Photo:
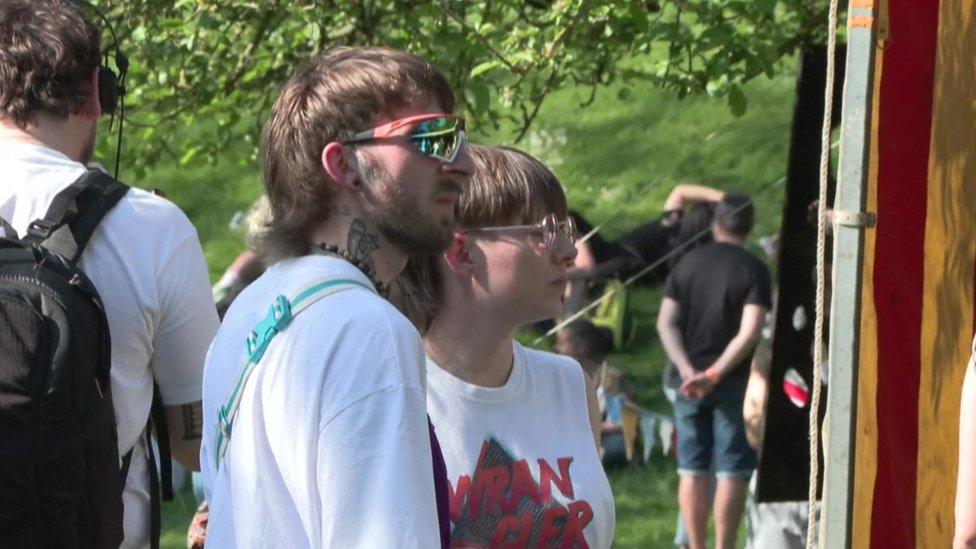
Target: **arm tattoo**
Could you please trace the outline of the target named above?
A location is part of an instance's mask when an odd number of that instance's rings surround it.
[[[375,269],[371,253],[375,250],[379,248],[378,241],[378,235],[367,232],[367,227],[364,221],[358,218],[353,220],[349,232],[347,244],[347,250],[351,258],[370,271],[375,273]]]
[[[202,418],[201,403],[196,403],[186,404],[182,405],[183,431],[183,440],[198,440],[202,438]]]

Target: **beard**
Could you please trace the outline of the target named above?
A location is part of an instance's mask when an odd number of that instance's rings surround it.
[[[372,221],[385,239],[395,247],[409,254],[436,254],[445,250],[450,242],[455,228],[454,223],[444,224],[434,212],[423,210],[420,201],[422,197],[407,191],[408,183],[396,183],[391,181],[389,174],[376,164],[366,163],[363,168],[363,175],[366,182],[362,188],[368,202]],[[457,183],[445,181],[438,184],[437,192],[457,189]],[[377,195],[373,190],[382,187],[390,189],[389,195],[382,197]]]

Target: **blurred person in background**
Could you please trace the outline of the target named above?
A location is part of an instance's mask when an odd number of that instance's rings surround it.
[[[710,226],[715,205],[723,198],[725,192],[705,186],[679,183],[671,192],[664,203],[662,216],[632,229],[618,239],[608,241],[578,212],[570,212],[578,228],[577,257],[568,275],[570,280],[566,295],[566,304],[563,316],[567,317],[583,307],[589,285],[610,278],[626,279],[673,252],[670,258],[634,282],[644,284],[657,284],[664,281],[669,271],[685,253],[697,246],[711,241]]]
[[[557,332],[554,350],[558,353],[572,358],[578,361],[586,373],[595,382],[600,419],[600,429],[601,459],[606,467],[626,463],[626,454],[623,430],[620,421],[622,411],[618,409],[615,414],[608,414],[611,406],[608,402],[608,397],[624,396],[622,371],[606,364],[606,358],[613,347],[612,334],[608,328],[596,326],[587,320],[582,319],[574,321]],[[620,404],[615,400],[613,406],[619,408]]]
[[[704,548],[709,513],[708,478],[713,466],[717,480],[714,501],[716,548],[734,548],[738,526],[743,513],[748,481],[756,465],[756,454],[746,440],[742,410],[752,353],[761,331],[766,312],[771,308],[771,285],[769,272],[763,263],[744,247],[754,223],[754,210],[750,199],[743,195],[727,193],[716,208],[712,229],[714,242],[699,247],[684,256],[669,274],[657,322],[658,333],[667,356],[683,379],[674,404],[678,442],[679,502],[691,549]]]

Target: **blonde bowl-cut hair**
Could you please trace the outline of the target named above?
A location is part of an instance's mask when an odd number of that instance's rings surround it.
[[[409,53],[383,48],[341,48],[333,49],[301,65],[283,87],[263,131],[261,148],[264,182],[270,207],[269,222],[255,243],[270,262],[308,254],[310,232],[328,218],[334,193],[334,183],[321,166],[322,151],[328,143],[345,139],[372,126],[379,116],[393,117],[400,108],[434,101],[446,114],[454,112],[456,100],[447,78],[428,62]]]
[[[556,175],[539,161],[527,153],[511,147],[491,147],[469,143],[468,149],[474,165],[472,177],[459,198],[458,211],[458,230],[464,229],[534,223],[551,213],[565,218],[568,211],[565,193]],[[443,282],[439,269],[441,254],[418,254],[410,257],[405,268],[397,278],[393,301],[423,334],[443,305]]]

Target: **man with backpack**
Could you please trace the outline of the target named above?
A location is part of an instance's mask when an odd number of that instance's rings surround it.
[[[465,146],[464,119],[454,114],[455,97],[444,76],[426,61],[407,53],[379,48],[335,48],[297,68],[274,105],[263,135],[264,180],[271,208],[270,220],[260,233],[260,251],[271,266],[243,291],[228,309],[208,356],[204,380],[204,435],[201,464],[210,512],[206,543],[219,547],[370,547],[426,548],[447,546],[449,521],[446,469],[426,414],[425,352],[417,330],[386,298],[386,290],[414,253],[439,253],[451,242],[458,198],[474,167]]]
[[[122,77],[101,64],[111,56],[122,74],[128,65],[115,42],[103,50],[96,18],[109,23],[95,7],[76,0],[4,0],[0,7],[0,209],[5,238],[0,241],[0,419],[0,528],[5,546],[74,547],[149,547],[159,528],[151,477],[156,474],[146,430],[156,383],[166,421],[154,420],[158,443],[189,469],[197,470],[201,429],[201,386],[203,359],[218,323],[210,291],[207,270],[196,231],[178,207],[150,193],[125,187],[102,172],[89,169],[99,116],[116,110]]]

